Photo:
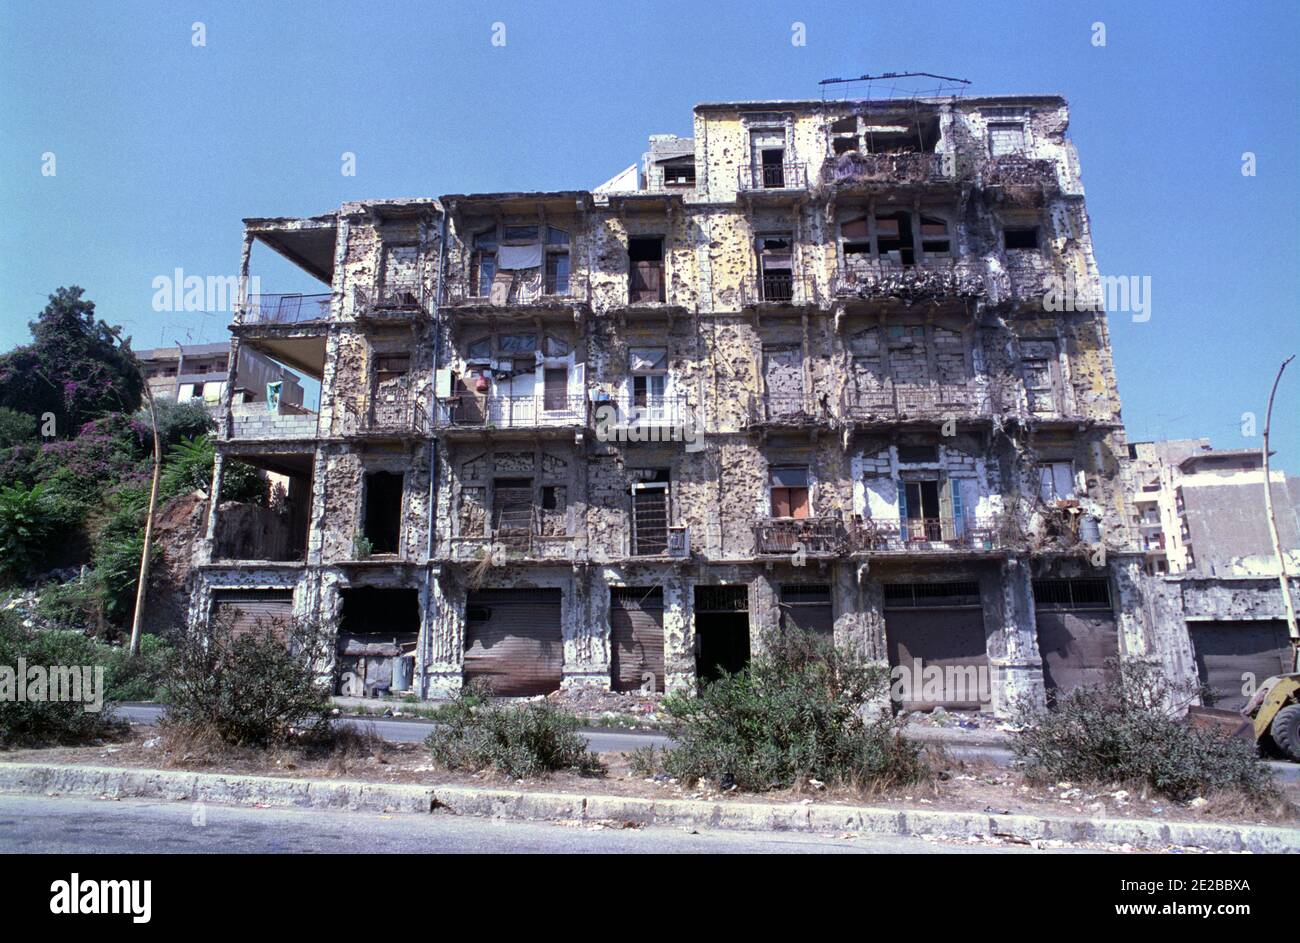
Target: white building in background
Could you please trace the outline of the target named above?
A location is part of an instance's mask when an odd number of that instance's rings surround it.
[[[178,345],[136,352],[153,397],[180,402],[201,399],[214,413],[221,409],[229,376],[230,343],[213,343],[196,345]],[[262,403],[278,394],[280,402],[287,405],[302,405],[303,389],[299,375],[252,348],[242,348],[239,353],[238,384],[231,397],[234,403]]]

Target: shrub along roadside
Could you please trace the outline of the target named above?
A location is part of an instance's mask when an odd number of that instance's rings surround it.
[[[487,703],[490,691],[473,682],[440,714],[440,725],[425,741],[435,763],[453,770],[494,770],[514,778],[536,777],[563,770],[571,770],[590,775],[604,774],[605,766],[587,747],[585,740],[579,732],[580,720],[573,714],[546,702],[510,706]]]
[[[128,725],[112,718],[113,701],[109,694],[109,671],[104,673],[104,690],[97,692],[103,697],[98,711],[85,711],[88,694],[83,688],[81,701],[16,700],[16,692],[4,692],[0,699],[0,747],[34,747],[56,745],[75,745],[123,735]],[[0,665],[16,672],[21,662],[28,668],[73,668],[103,666],[104,648],[79,632],[31,630],[21,625],[12,612],[0,612]]]
[[[287,625],[263,623],[253,629],[236,632],[228,621],[217,620],[184,633],[165,672],[163,686],[167,709],[161,723],[175,732],[180,730],[197,739],[213,737],[230,746],[266,748],[296,740],[326,738],[330,731],[330,681],[318,670],[329,650],[331,635],[315,622],[295,621]]]
[[[668,731],[678,743],[661,757],[664,771],[689,783],[704,779],[753,792],[796,786],[811,780],[868,791],[927,781],[933,776],[920,745],[901,737],[904,722],[872,704],[887,703],[888,668],[864,663],[860,658],[836,648],[831,641],[796,629],[767,633],[761,651],[745,670],[708,684],[697,697],[673,693],[663,704],[671,719]],[[642,757],[633,761],[643,766],[654,759]]]
[[[1141,784],[1177,802],[1220,791],[1230,791],[1261,807],[1281,798],[1268,767],[1261,762],[1255,744],[1223,735],[1219,730],[1194,727],[1174,715],[1173,706],[1185,698],[1153,664],[1113,660],[1105,683],[1077,688],[1058,699],[1050,713],[1022,711],[1022,727],[1014,737],[1013,748],[1031,782],[1067,781],[1097,784]]]

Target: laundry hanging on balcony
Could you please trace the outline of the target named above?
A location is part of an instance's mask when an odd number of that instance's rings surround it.
[[[537,268],[543,263],[543,248],[541,242],[524,245],[501,245],[497,251],[497,264],[499,269],[515,270]]]

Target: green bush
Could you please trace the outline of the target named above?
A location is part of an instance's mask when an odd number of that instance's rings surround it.
[[[329,652],[332,634],[313,622],[295,621],[287,625],[264,622],[251,630],[237,631],[227,622],[216,620],[183,633],[167,663],[163,681],[163,696],[167,706],[163,723],[195,733],[209,734],[232,746],[265,747],[286,743],[296,738],[323,737],[328,729],[331,709],[329,681],[317,669]]]
[[[902,721],[869,704],[884,702],[889,683],[888,668],[868,664],[834,646],[832,642],[799,630],[767,633],[762,650],[744,671],[708,683],[697,697],[675,692],[662,703],[670,718],[669,731],[678,742],[662,759],[665,772],[689,783],[703,779],[748,791],[791,787],[811,779],[861,789],[874,789],[925,781],[932,774],[919,745],[901,736]]]
[[[28,444],[37,440],[38,424],[36,417],[8,407],[0,406],[0,448],[8,448],[23,444]]]
[[[206,434],[193,439],[183,438],[171,448],[166,457],[160,481],[160,500],[197,490],[207,493],[211,487],[215,454],[215,447]],[[228,461],[223,471],[221,500],[231,500],[265,503],[267,492],[266,482],[256,468],[237,461]]]
[[[216,424],[202,400],[190,400],[179,403],[173,400],[159,399],[154,404],[159,438],[164,452],[185,439],[192,439],[209,434]],[[147,408],[142,408],[134,417],[136,422],[144,426],[152,426]]]
[[[58,546],[56,538],[69,524],[68,515],[51,494],[46,484],[38,483],[29,488],[14,485],[0,487],[0,574],[12,579],[28,577],[37,572]]]
[[[162,686],[165,680],[173,650],[164,638],[150,634],[142,634],[139,654],[131,656],[127,645],[110,646],[101,644],[100,647],[107,650],[105,660],[108,696],[117,702],[158,700],[162,694]]]
[[[574,714],[547,703],[532,703],[516,706],[486,704],[486,692],[480,686],[472,685],[440,712],[440,726],[425,740],[435,763],[454,770],[495,770],[514,778],[535,777],[562,770],[574,770],[584,774],[602,774],[606,767],[587,749],[586,740],[577,732],[581,722]]]
[[[100,711],[87,713],[84,702],[32,700],[18,701],[15,693],[0,698],[0,746],[23,747],[81,744],[123,734],[126,723],[111,718],[113,702],[107,693],[111,683],[105,670],[103,699]],[[102,665],[104,654],[94,642],[78,632],[33,630],[25,628],[11,612],[0,612],[0,666],[17,671],[20,657],[27,667],[73,667]]]
[[[1235,792],[1258,802],[1271,802],[1277,798],[1276,787],[1253,742],[1228,737],[1216,729],[1194,727],[1173,715],[1173,706],[1186,698],[1156,666],[1145,663],[1112,661],[1107,680],[1099,685],[1079,687],[1059,698],[1050,712],[1022,711],[1022,726],[1012,744],[1031,782],[1071,781],[1098,784],[1143,784],[1173,800],[1184,801],[1206,793],[1222,790]]]

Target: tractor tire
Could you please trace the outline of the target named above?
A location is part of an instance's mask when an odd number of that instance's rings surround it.
[[[1275,745],[1286,757],[1295,762],[1300,762],[1300,704],[1285,707],[1278,711],[1271,723],[1269,733]]]

